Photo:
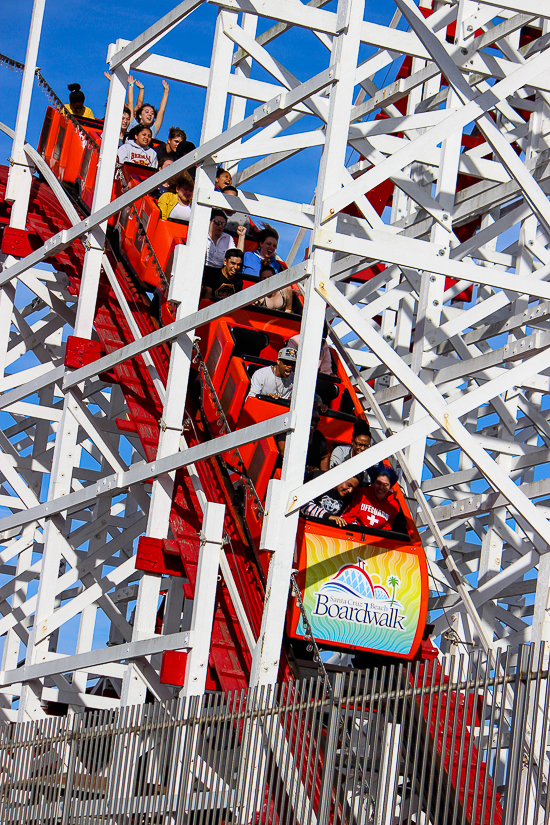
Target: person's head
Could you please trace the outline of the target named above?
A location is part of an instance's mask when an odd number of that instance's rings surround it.
[[[381,462],[368,470],[371,481],[371,484],[375,497],[382,502],[389,496],[392,488],[398,479],[397,474],[392,468]]]
[[[173,164],[174,160],[165,157],[161,162],[159,166],[159,170],[163,169]]]
[[[69,93],[69,103],[73,112],[77,114],[84,111],[85,105],[85,96],[81,89],[80,83],[68,84]]]
[[[290,347],[283,347],[278,353],[276,373],[279,377],[288,377],[295,368],[297,357],[297,351]]]
[[[148,126],[143,125],[138,127],[135,131],[133,139],[135,143],[139,146],[143,148],[147,148],[150,144],[152,139],[152,129]]]
[[[260,268],[260,280],[262,281],[276,274],[274,268],[270,265],[262,264]]]
[[[381,473],[372,481],[372,485],[375,496],[379,501],[384,501],[388,496],[391,490],[391,484],[389,474],[385,473]]]
[[[362,452],[370,447],[372,440],[370,428],[367,422],[362,419],[358,419],[354,425],[351,445],[352,449],[352,455],[354,456]]]
[[[222,194],[228,195],[233,197],[238,196],[238,192],[237,188],[231,185],[232,186],[219,187]],[[231,216],[234,214],[234,210],[232,210],[228,207],[224,207],[224,210],[229,218]]]
[[[232,182],[232,177],[230,173],[226,170],[219,166],[216,173],[215,183],[218,189],[222,190],[229,186],[231,186]]]
[[[184,172],[177,176],[175,183],[175,189],[178,196],[181,201],[186,204],[190,203],[193,194],[194,186],[193,180],[187,172]]]
[[[155,120],[157,115],[157,111],[150,103],[145,103],[136,109],[135,113],[135,117],[138,123],[147,125],[151,126]]]
[[[229,279],[233,279],[237,277],[242,265],[244,257],[244,253],[240,250],[235,248],[228,249],[225,255],[223,263],[222,271],[225,277]]]
[[[227,222],[227,218],[224,212],[218,209],[213,209],[211,215],[209,232],[210,236],[214,241],[218,241],[224,231]]]
[[[186,133],[181,128],[177,127],[171,127],[168,134],[168,138],[166,142],[167,149],[169,149],[170,153],[175,153],[178,145],[182,142],[186,140]]]
[[[131,118],[131,114],[130,109],[126,106],[124,106],[121,124],[121,133],[125,134],[128,128]]]
[[[258,243],[258,253],[262,259],[269,258],[274,254],[277,248],[279,236],[276,230],[268,226],[267,226],[258,234],[256,239]]]
[[[334,488],[340,497],[343,498],[353,492],[353,490],[359,486],[360,482],[360,476],[354,476],[349,479],[339,484]]]

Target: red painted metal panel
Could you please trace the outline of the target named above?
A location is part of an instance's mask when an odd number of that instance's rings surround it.
[[[27,231],[6,226],[3,231],[0,248],[0,252],[17,257],[25,257],[41,246],[41,240],[37,235],[29,233]]]
[[[163,684],[167,684],[181,687],[184,685],[186,664],[188,655],[186,651],[169,650],[171,651],[164,651],[162,655],[159,681]]]

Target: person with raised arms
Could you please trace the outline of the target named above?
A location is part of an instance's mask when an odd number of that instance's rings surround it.
[[[152,132],[152,137],[156,138],[161,128],[163,121],[169,93],[169,86],[166,80],[162,81],[164,91],[158,111],[151,103],[145,103],[135,109],[134,118],[130,124],[130,130],[139,125],[146,125],[150,127]]]

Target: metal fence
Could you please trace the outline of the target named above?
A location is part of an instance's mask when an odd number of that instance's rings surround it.
[[[547,797],[550,693],[547,670],[543,670],[543,650],[526,647],[488,661],[479,655],[404,666],[385,665],[371,670],[332,674],[330,685],[317,679],[233,695],[212,694],[186,701],[81,713],[24,724],[0,726],[0,824],[5,825],[88,825],[100,823],[119,825],[262,823],[329,825],[352,823],[359,825],[459,825],[548,823],[550,810]]]

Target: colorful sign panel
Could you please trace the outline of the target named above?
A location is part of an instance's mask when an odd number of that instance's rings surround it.
[[[304,530],[300,566],[302,585],[305,571],[304,604],[316,640],[331,644],[378,651],[405,657],[414,655],[420,641],[426,614],[427,579],[422,549],[409,545],[399,545],[395,542],[386,542],[383,548],[381,538],[368,537],[358,542],[349,532],[340,538],[333,529],[322,535]],[[301,638],[305,635],[299,612],[295,609],[293,613],[291,635]]]

